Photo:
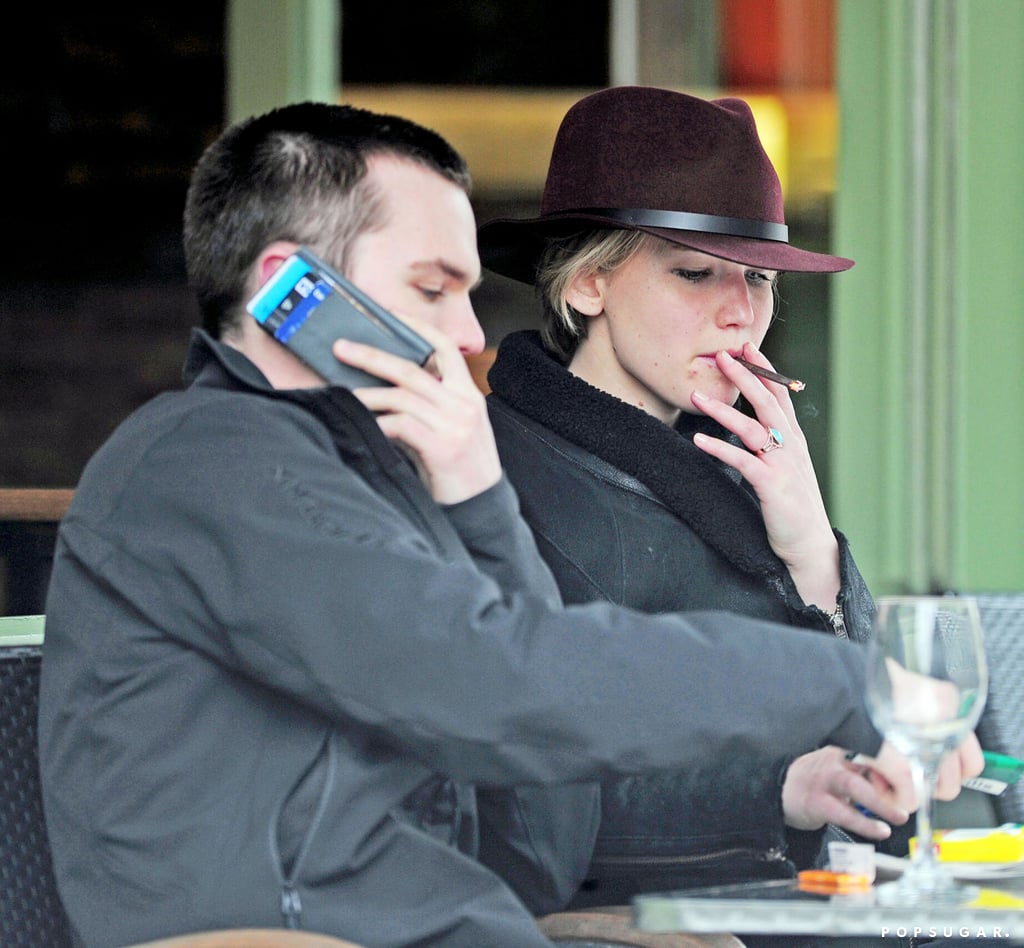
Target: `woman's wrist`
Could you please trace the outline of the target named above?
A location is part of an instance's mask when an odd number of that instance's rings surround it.
[[[815,606],[828,615],[832,613],[839,602],[841,583],[838,543],[834,535],[830,533],[828,545],[801,557],[801,566],[789,565],[789,572],[797,589],[805,603],[810,606]]]

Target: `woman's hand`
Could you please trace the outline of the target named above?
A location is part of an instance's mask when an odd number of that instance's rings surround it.
[[[793,761],[787,772],[782,791],[783,810],[786,824],[796,829],[815,830],[829,823],[869,839],[884,840],[891,834],[890,824],[902,825],[909,819],[908,807],[912,808],[913,790],[909,768],[904,761],[888,759],[884,762],[887,777],[880,771],[850,762],[842,749],[829,746],[804,755]]]
[[[747,449],[699,433],[693,440],[700,449],[734,467],[749,482],[759,497],[770,546],[786,565],[804,601],[831,613],[840,588],[838,545],[826,511],[805,438],[798,424],[788,388],[778,383],[759,378],[724,351],[716,355],[718,369],[736,386],[756,414],[752,418],[732,406],[695,392],[691,403],[735,434]],[[770,368],[768,361],[748,343],[743,350],[743,359]],[[769,441],[769,428],[781,435],[781,446],[761,452]]]
[[[408,453],[435,501],[441,504],[453,504],[477,495],[497,483],[501,476],[501,466],[483,395],[476,385],[458,347],[443,333],[429,324],[404,315],[400,317],[432,344],[435,350],[425,367],[375,348],[340,339],[334,345],[333,352],[339,360],[392,383],[389,387],[359,388],[352,393],[375,415],[384,434]]]

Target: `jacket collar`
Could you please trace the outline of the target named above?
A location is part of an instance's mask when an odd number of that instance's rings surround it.
[[[192,328],[190,344],[183,370],[183,380],[187,386],[195,383],[205,374],[208,381],[218,376],[225,376],[241,383],[246,388],[269,392],[273,391],[272,386],[260,370],[240,351],[210,336],[204,329]],[[216,370],[215,366],[219,366],[220,371]]]
[[[375,418],[349,390],[337,384],[307,389],[276,389],[256,366],[240,351],[213,338],[203,329],[193,328],[182,376],[187,385],[243,391],[299,405],[316,417],[328,430],[341,459],[358,471],[393,503],[406,511],[435,541],[438,547],[453,557],[462,548],[449,523],[422,484],[410,460],[393,446],[380,429]],[[380,480],[374,472],[382,472],[386,477]]]
[[[316,388],[276,389],[258,367],[242,352],[227,344],[213,338],[204,329],[194,328],[191,335],[190,345],[183,368],[184,384],[221,388],[233,388],[301,405],[320,417],[333,429],[346,416],[348,425],[354,425],[375,441],[384,439],[373,417],[351,393],[348,389],[337,385],[326,385]]]

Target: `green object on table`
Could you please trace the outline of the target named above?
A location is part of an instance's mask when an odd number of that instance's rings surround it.
[[[978,778],[996,780],[1008,785],[1016,782],[1024,772],[1024,762],[1011,756],[985,751],[983,754],[985,766]]]

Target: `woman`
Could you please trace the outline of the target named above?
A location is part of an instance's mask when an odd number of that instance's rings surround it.
[[[650,612],[721,608],[862,641],[868,633],[874,605],[842,535],[832,530],[788,387],[756,375],[738,360],[769,368],[759,350],[772,319],[779,271],[845,271],[853,261],[799,249],[787,244],[779,179],[759,140],[749,106],[736,98],[711,102],[667,90],[621,86],[584,98],[568,112],[556,137],[539,218],[489,221],[479,233],[482,259],[490,269],[536,285],[544,307],[542,331],[513,333],[503,341],[489,376],[492,421],[505,467],[567,603],[604,599]],[[603,787],[600,829],[576,906],[624,902],[634,893],[784,875],[814,860],[827,822],[876,841],[909,818],[836,748],[825,748],[794,761],[710,760],[702,772],[622,780]]]

